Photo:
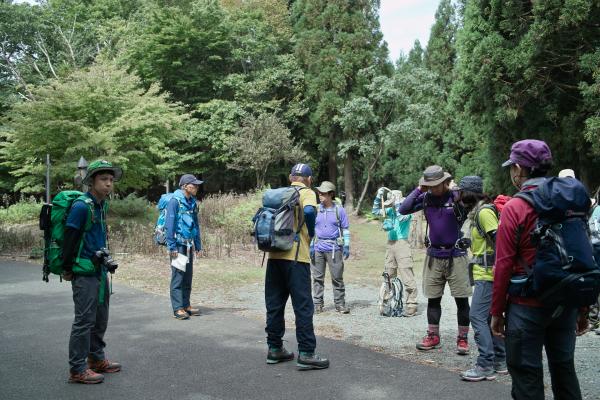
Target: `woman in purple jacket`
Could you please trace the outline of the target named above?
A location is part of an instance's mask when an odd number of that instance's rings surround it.
[[[420,350],[427,351],[440,347],[439,324],[441,317],[441,301],[447,281],[451,294],[455,299],[457,307],[458,330],[457,341],[457,354],[464,355],[469,353],[468,338],[470,309],[468,299],[472,293],[472,288],[470,283],[466,250],[469,246],[469,241],[462,238],[461,227],[465,217],[463,209],[458,202],[458,193],[450,190],[451,175],[443,171],[442,167],[434,165],[426,168],[417,188],[409,194],[400,207],[400,213],[404,215],[423,210],[428,224],[428,233],[425,238],[427,251],[423,272],[423,293],[428,299],[427,315],[428,321],[427,335],[415,346]]]

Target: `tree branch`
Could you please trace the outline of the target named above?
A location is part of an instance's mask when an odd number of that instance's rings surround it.
[[[38,37],[36,41],[36,44],[40,50],[45,56],[47,60],[48,65],[52,74],[54,78],[58,79],[58,77],[54,69],[51,61],[50,56],[47,50],[43,44],[43,40],[41,36],[38,31],[37,35]]]

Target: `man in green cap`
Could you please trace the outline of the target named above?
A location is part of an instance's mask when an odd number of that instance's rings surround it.
[[[69,355],[70,373],[69,382],[90,384],[103,382],[105,373],[120,372],[121,364],[107,360],[104,352],[105,344],[103,338],[108,324],[110,290],[108,272],[113,273],[117,266],[109,255],[108,250],[106,223],[107,199],[113,188],[113,183],[122,177],[122,170],[103,160],[91,162],[83,182],[89,186],[89,191],[79,199],[74,201],[66,221],[63,248],[64,271],[63,278],[72,284],[74,307],[74,319],[69,344]]]

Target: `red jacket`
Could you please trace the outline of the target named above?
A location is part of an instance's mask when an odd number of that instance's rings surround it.
[[[492,304],[490,314],[496,316],[502,316],[505,310],[508,301],[515,303],[541,307],[539,302],[533,298],[513,297],[509,298],[507,293],[511,277],[515,275],[522,275],[526,274],[519,262],[520,258],[524,259],[527,265],[532,265],[535,259],[536,249],[530,242],[530,233],[535,227],[537,219],[537,214],[531,205],[522,199],[512,198],[503,208],[496,237],[496,260],[494,268],[494,278]]]

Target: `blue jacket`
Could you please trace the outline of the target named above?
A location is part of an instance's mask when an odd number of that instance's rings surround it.
[[[173,197],[169,202],[167,207],[165,224],[167,248],[171,251],[175,251],[178,246],[186,246],[193,243],[196,251],[201,250],[200,231],[195,197],[186,198],[182,190],[178,189],[174,193]]]

